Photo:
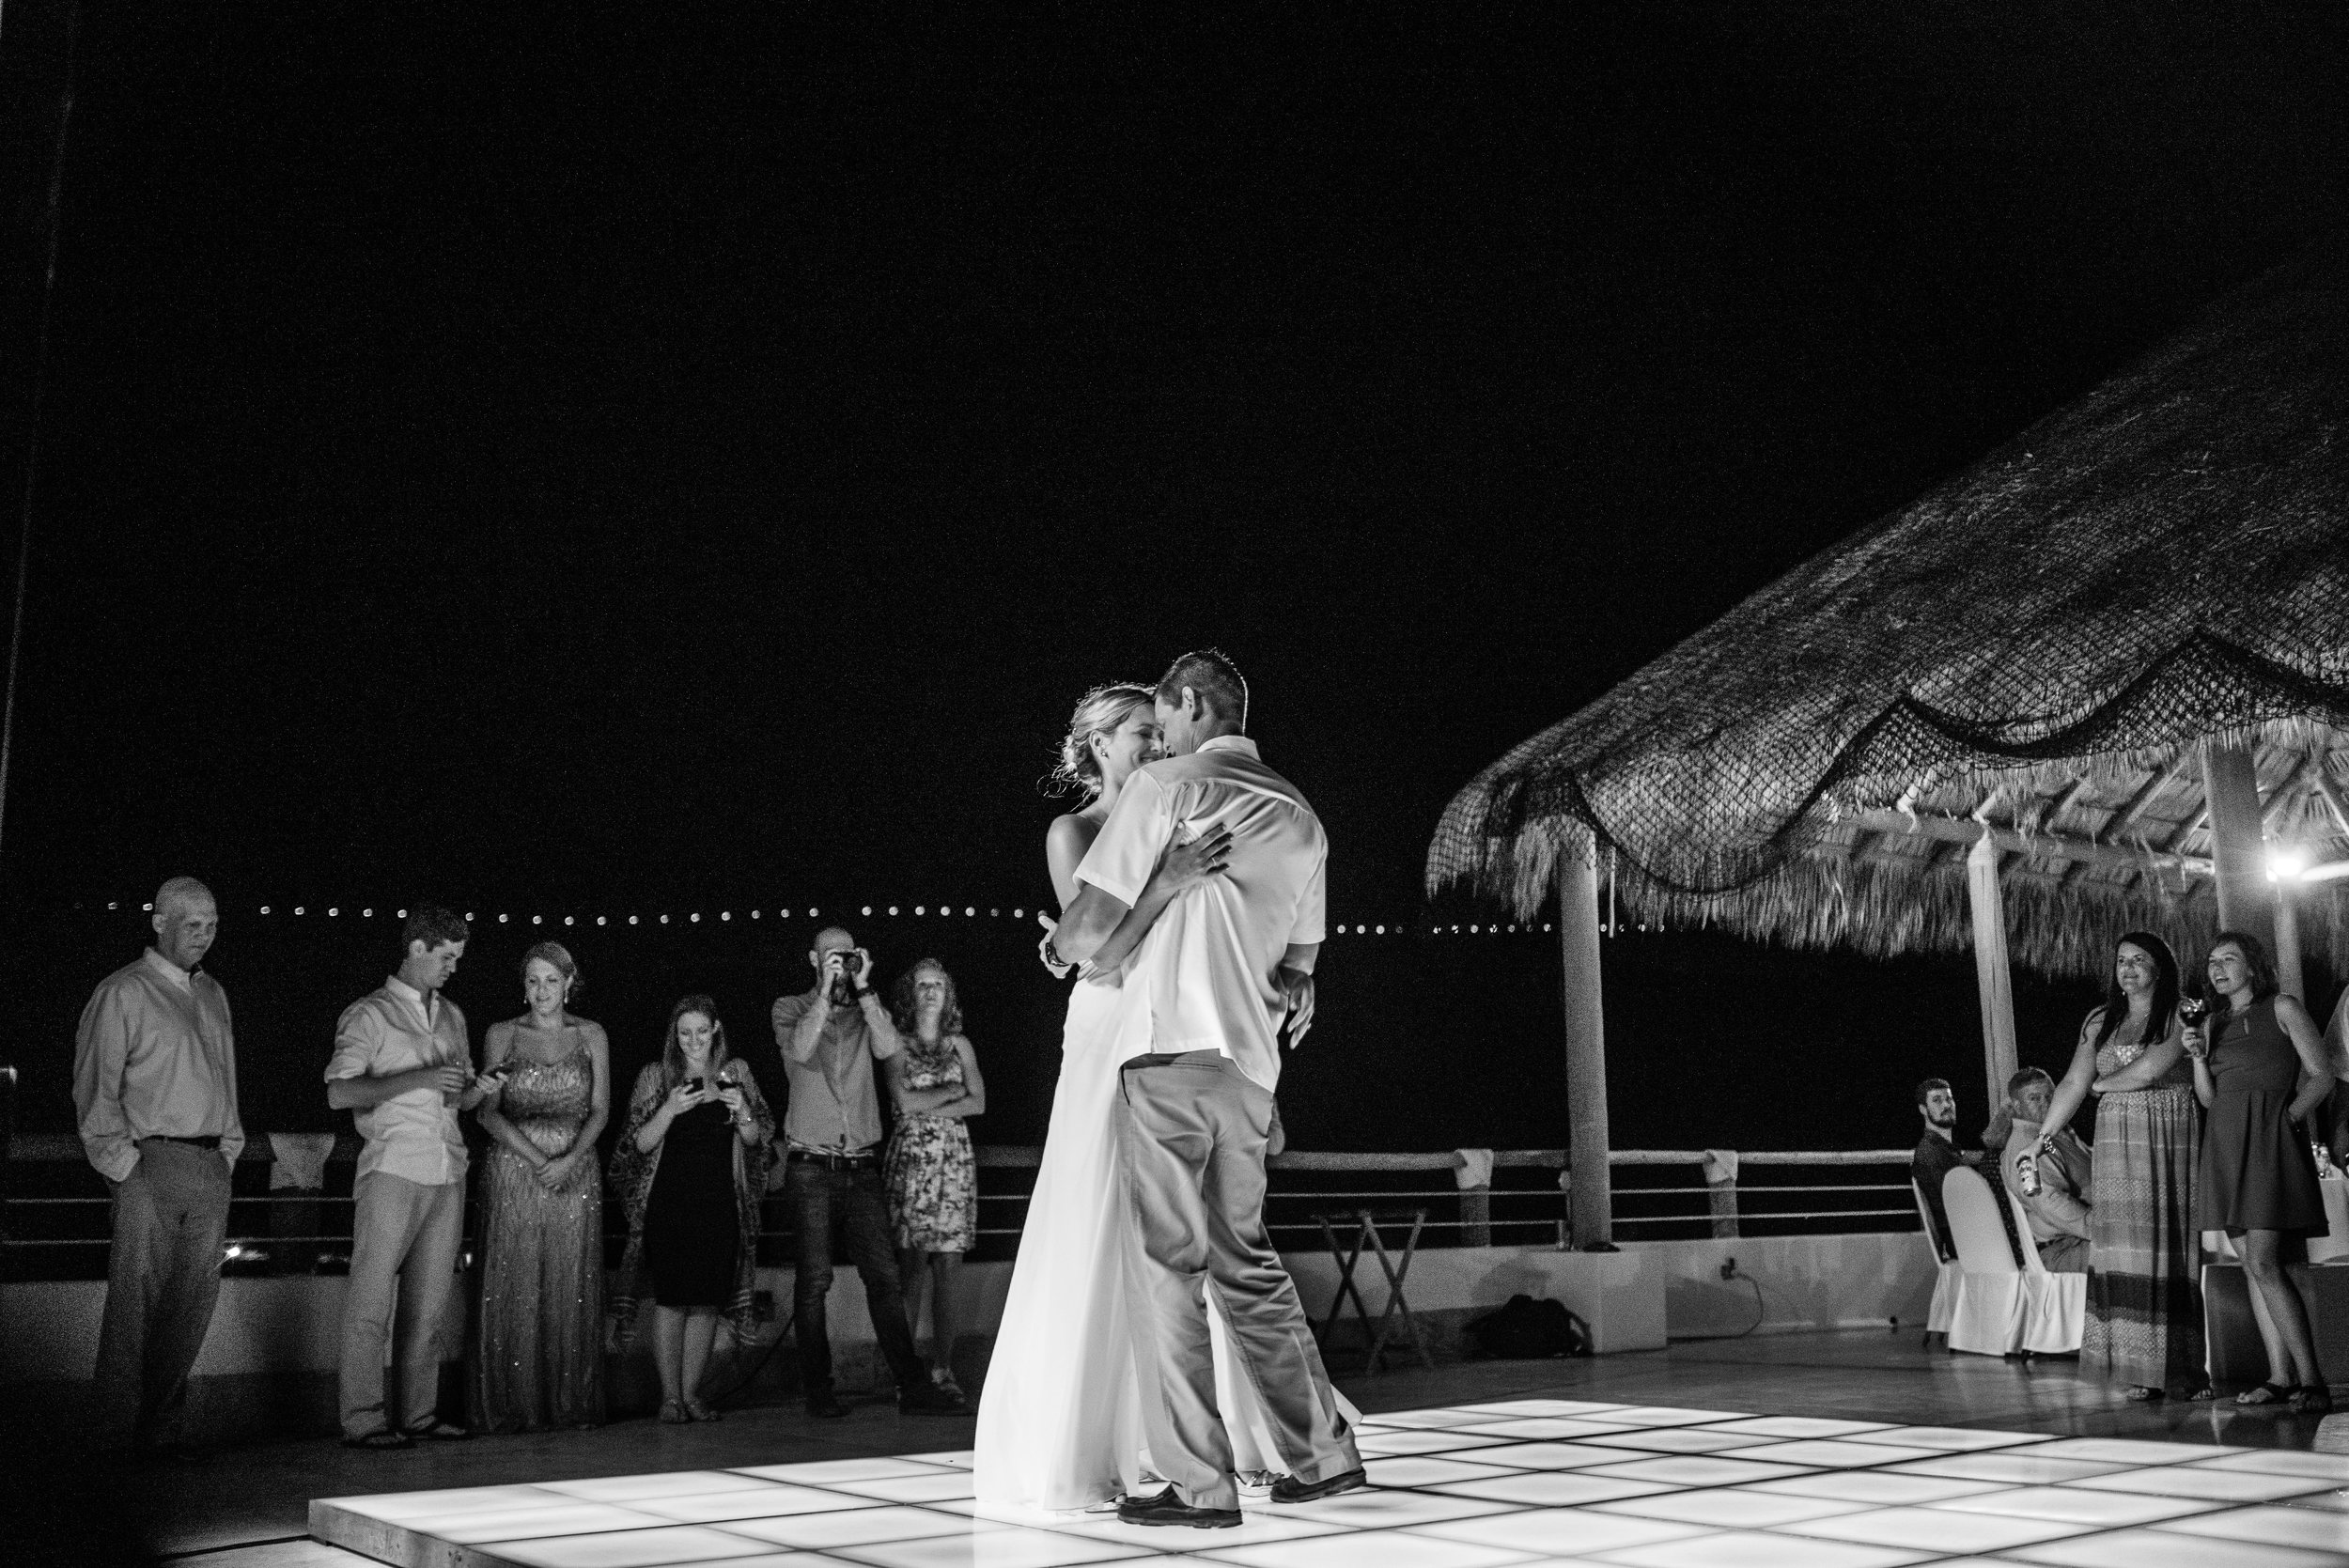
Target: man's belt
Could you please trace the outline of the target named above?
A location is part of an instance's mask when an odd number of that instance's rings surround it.
[[[148,1135],[153,1140],[172,1142],[215,1152],[221,1147],[222,1140],[218,1135],[183,1136],[169,1135]]]
[[[793,1148],[786,1151],[786,1162],[813,1164],[834,1170],[878,1169],[880,1157],[877,1153],[867,1152],[853,1154],[828,1154]]]

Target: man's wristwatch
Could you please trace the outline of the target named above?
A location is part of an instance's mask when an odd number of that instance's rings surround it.
[[[876,994],[874,988],[867,985],[859,984],[854,987],[854,997],[860,1001],[871,998]]]

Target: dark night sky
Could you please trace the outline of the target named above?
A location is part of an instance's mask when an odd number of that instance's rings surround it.
[[[811,20],[807,8],[89,5],[65,194],[54,352],[0,898],[18,908],[144,895],[168,871],[198,867],[230,905],[450,897],[547,910],[729,901],[1035,903],[1048,804],[1034,787],[1072,698],[1099,678],[1150,676],[1185,645],[1221,643],[1256,682],[1256,734],[1330,824],[1335,919],[1410,918],[1436,813],[1466,777],[1780,573],[2085,388],[2209,300],[2343,221],[2349,23],[2338,8],[1813,4],[1527,8],[1461,20],[1283,6],[1244,25],[1161,24],[1090,7]],[[13,210],[30,211],[58,0],[7,11]],[[6,323],[18,411],[29,304]]]

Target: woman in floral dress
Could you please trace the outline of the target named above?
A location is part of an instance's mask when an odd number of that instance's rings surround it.
[[[904,1048],[881,1063],[897,1118],[884,1160],[884,1178],[909,1324],[918,1337],[922,1281],[930,1281],[935,1341],[933,1379],[954,1389],[951,1359],[959,1326],[959,1272],[964,1253],[974,1246],[977,1227],[975,1163],[965,1119],[985,1111],[985,1087],[971,1043],[965,1036],[954,983],[941,964],[926,957],[899,979],[893,994],[893,1014]]]

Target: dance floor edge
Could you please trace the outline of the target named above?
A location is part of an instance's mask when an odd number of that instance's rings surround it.
[[[1050,1568],[1174,1557],[1236,1568],[1492,1568],[1547,1561],[1603,1562],[1625,1568],[1735,1568],[1779,1562],[1819,1568],[1892,1568],[1941,1560],[2155,1565],[2221,1556],[2243,1568],[2349,1567],[2349,1457],[2183,1444],[2116,1444],[2022,1433],[1996,1434],[1997,1454],[1979,1452],[1988,1433],[1885,1427],[1789,1441],[1755,1413],[1705,1410],[1661,1421],[1658,1408],[1531,1400],[1366,1417],[1363,1433],[1411,1433],[1408,1454],[1369,1455],[1372,1487],[1316,1503],[1280,1509],[1251,1492],[1240,1529],[1212,1531],[1128,1528],[1109,1515],[980,1511],[972,1500],[968,1454],[941,1453],[315,1499],[308,1517],[315,1538],[398,1568],[656,1568],[705,1562],[761,1568]],[[1528,1442],[1528,1422],[1571,1421],[1573,1433]],[[2026,1453],[2056,1463],[2020,1472],[2010,1462]],[[1915,1480],[1981,1472],[1960,1485]]]

